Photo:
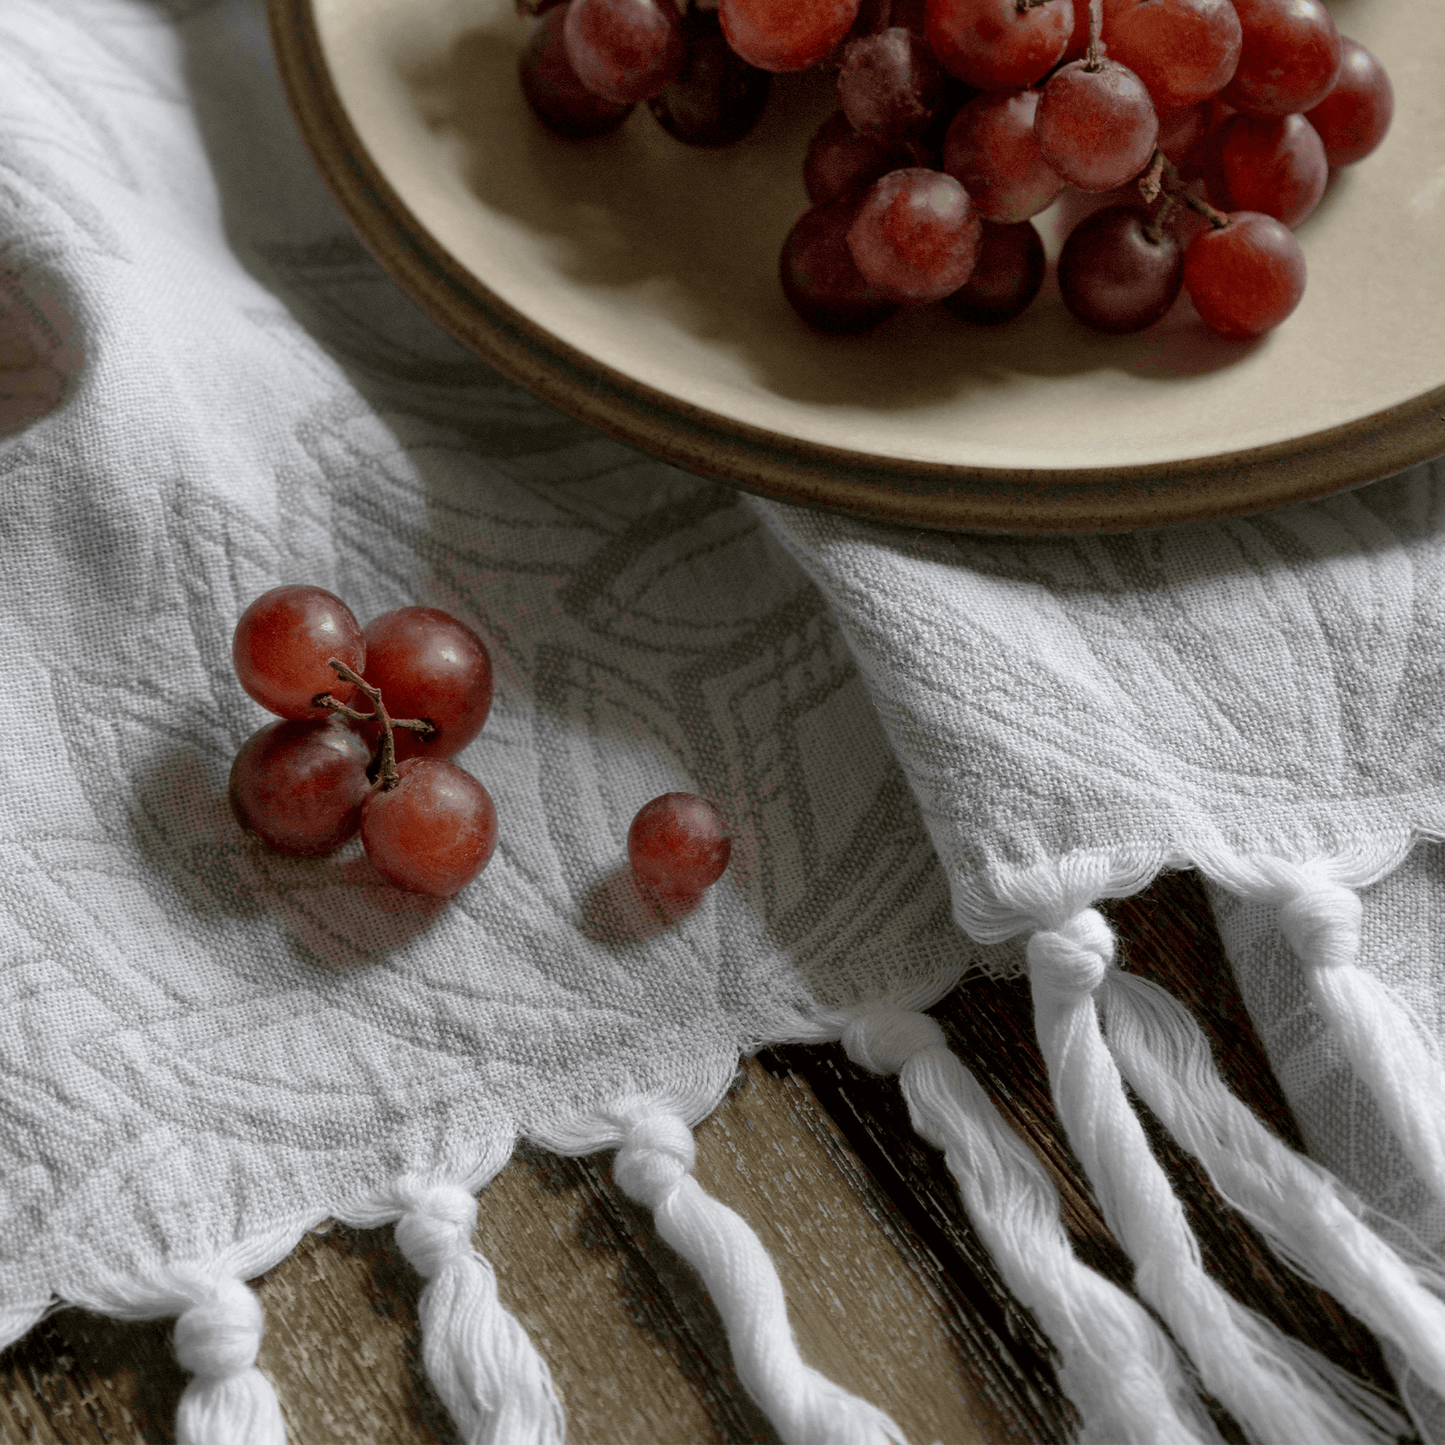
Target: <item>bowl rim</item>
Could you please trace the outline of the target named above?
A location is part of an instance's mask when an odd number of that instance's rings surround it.
[[[1445,385],[1351,422],[1280,443],[1166,463],[1067,470],[985,468],[891,458],[804,441],[717,414],[646,385],[581,352],[506,303],[437,241],[392,187],[351,122],[332,76],[311,0],[267,0],[272,43],[288,103],[320,174],[358,236],[392,278],[432,320],[493,367],[573,417],[698,476],[724,480],[758,495],[919,528],[1025,534],[1129,531],[1243,515],[1349,490],[1445,454]]]

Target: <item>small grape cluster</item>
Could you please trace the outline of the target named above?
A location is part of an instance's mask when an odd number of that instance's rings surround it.
[[[479,734],[492,707],[493,675],[490,653],[474,630],[440,610],[416,605],[387,612],[362,628],[341,599],[318,587],[288,584],[263,594],[244,611],[233,634],[232,659],[237,678],[251,698],[281,719],[258,730],[243,743],[230,769],[229,800],[237,820],[275,853],[301,857],[325,856],[359,833],[368,858],[393,885],[418,893],[448,898],[483,872],[496,846],[497,816],[492,797],[473,776],[450,760]],[[731,841],[721,815],[711,803],[691,793],[667,793],[644,805],[632,822],[626,845],[637,879],[668,905],[694,901],[722,875],[731,857]]]
[[[475,632],[443,611],[418,605],[387,612],[363,628],[342,601],[317,586],[288,585],[268,591],[245,610],[234,633],[232,659],[240,683],[253,700],[281,718],[245,740],[230,770],[229,799],[238,821],[278,854],[315,857],[330,853],[359,832],[368,858],[391,883],[417,893],[449,897],[480,874],[492,856],[497,836],[497,813],[487,788],[450,760],[478,735],[492,706],[493,680],[490,654]]]
[[[805,321],[832,332],[865,331],[903,306],[939,302],[970,323],[997,324],[1019,315],[1040,291],[1047,270],[1043,242],[1031,220],[1069,188],[1100,195],[1137,181],[1139,199],[1095,210],[1070,231],[1058,260],[1058,281],[1065,305],[1084,324],[1107,333],[1137,332],[1166,314],[1183,288],[1206,324],[1226,339],[1252,340],[1279,325],[1298,305],[1305,287],[1305,257],[1292,231],[1317,205],[1333,168],[1356,163],[1380,144],[1393,116],[1393,92],[1383,66],[1365,47],[1340,34],[1321,0],[716,0],[715,9],[693,0],[680,15],[673,0],[516,0],[539,19],[519,63],[523,92],[544,123],[580,138],[612,130],[643,100],[671,134],[690,144],[721,145],[745,135],[763,112],[772,73],[836,65],[839,109],[811,139],[803,177],[811,204],[783,243],[779,269],[785,295]]]

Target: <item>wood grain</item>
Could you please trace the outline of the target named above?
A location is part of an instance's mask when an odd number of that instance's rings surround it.
[[[725,1104],[697,1129],[699,1182],[756,1228],[779,1267],[801,1351],[812,1365],[891,1412],[914,1445],[1064,1442],[1073,1416],[1057,1391],[1048,1344],[1003,1286],[968,1222],[940,1156],[914,1137],[895,1083],[857,1070],[836,1047],[773,1049],[744,1064]],[[607,1155],[573,1160],[524,1149],[481,1196],[475,1244],[496,1266],[501,1294],[546,1357],[565,1402],[573,1445],[777,1445],[777,1437],[738,1384],[719,1318],[691,1270],[657,1239],[646,1213],[613,1187]],[[260,1361],[282,1398],[292,1445],[456,1445],[458,1437],[423,1373],[415,1312],[421,1281],[395,1248],[389,1229],[361,1231],[334,1225],[306,1237],[292,1256],[258,1282],[268,1318]],[[169,1350],[170,1321],[128,1326],[67,1309],[0,1357],[0,1440],[48,1445],[165,1444],[184,1377]],[[1112,910],[1127,967],[1156,978],[1195,1008],[1233,1088],[1284,1136],[1298,1142],[1293,1122],[1235,991],[1201,889],[1193,875],[1172,875]],[[1131,1275],[1055,1122],[1023,984],[977,979],[962,986],[933,1012],[1001,1109],[1042,1155],[1062,1193],[1066,1222],[1083,1257],[1126,1287]],[[1374,1340],[1332,1300],[1280,1267],[1245,1224],[1223,1207],[1199,1172],[1146,1117],[1155,1146],[1187,1206],[1209,1267],[1236,1295],[1382,1392],[1393,1388]]]

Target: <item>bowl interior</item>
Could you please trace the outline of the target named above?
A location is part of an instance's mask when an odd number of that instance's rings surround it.
[[[1161,323],[1132,338],[1093,335],[1067,316],[1051,279],[1029,313],[1001,328],[970,327],[935,307],[906,310],[867,336],[839,338],[815,333],[793,316],[776,283],[779,245],[806,204],[800,165],[810,133],[834,105],[826,75],[780,76],[761,126],[738,145],[712,152],[678,145],[641,106],[616,134],[574,143],[548,134],[526,108],[515,75],[528,24],[506,0],[312,0],[316,30],[340,100],[369,155],[429,235],[504,302],[581,353],[683,404],[796,441],[931,465],[1051,471],[1152,465],[1289,442],[1388,409],[1445,383],[1445,269],[1440,258],[1445,196],[1445,36],[1433,0],[1334,0],[1337,23],[1381,56],[1396,88],[1396,122],[1377,153],[1336,177],[1319,208],[1299,229],[1310,271],[1301,308],[1271,336],[1246,346],[1214,338],[1183,299]],[[1039,220],[1052,251],[1069,223],[1059,207]]]

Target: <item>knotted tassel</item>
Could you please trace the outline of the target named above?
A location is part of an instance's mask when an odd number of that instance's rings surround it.
[[[1315,869],[1270,863],[1275,895],[1258,901],[1279,902],[1279,926],[1303,966],[1313,1003],[1343,1050],[1356,1075],[1370,1091],[1386,1123],[1401,1144],[1409,1161],[1437,1199],[1445,1201],[1445,1068],[1408,1009],[1388,986],[1358,965],[1363,907],[1358,894]]]
[[[1392,1440],[1404,1423],[1371,1392],[1226,1294],[1203,1270],[1196,1239],[1128,1101],[1119,1070],[1104,1042],[1093,998],[1113,958],[1114,936],[1104,917],[1088,907],[1030,936],[1027,953],[1039,1042],[1048,1067],[1055,1106],[1072,1145],[1096,1191],[1107,1224],[1135,1263],[1137,1291],[1159,1314],[1189,1356],[1205,1388],[1224,1404],[1250,1439],[1264,1445],[1307,1439],[1313,1445],[1355,1445]]]
[[[787,1445],[906,1445],[901,1431],[882,1411],[846,1392],[801,1360],[788,1319],[782,1287],[773,1264],[753,1230],[734,1211],[707,1195],[690,1172],[696,1159],[693,1135],[681,1118],[668,1113],[646,1113],[624,1122],[623,1141],[614,1161],[614,1178],[623,1191],[653,1212],[659,1235],[701,1275],[724,1322],[738,1376]]]
[[[178,1445],[283,1445],[287,1435],[277,1399],[269,1381],[254,1367],[264,1327],[262,1308],[256,1293],[237,1278],[218,1278],[179,1314],[174,1331],[174,1349],[181,1366],[193,1374],[177,1403],[176,1434]]]
[[[1062,1223],[1057,1192],[1039,1160],[1003,1119],[971,1073],[948,1048],[941,1027],[927,1015],[879,1004],[858,1016],[843,1030],[842,1043],[852,1061],[879,1074],[898,1074],[913,1126],[920,1136],[942,1151],[973,1223],[1013,1294],[1031,1311],[1060,1354],[1059,1383],[1079,1412],[1083,1427],[1080,1441],[1103,1445],[1198,1445],[1219,1440],[1162,1329],[1136,1301],[1077,1259]]]
[[[566,1435],[563,1414],[546,1364],[516,1319],[500,1305],[493,1268],[470,1244],[478,1207],[471,1192],[457,1184],[404,1184],[398,1193],[405,1210],[395,1225],[395,1238],[404,1256],[427,1281],[418,1306],[426,1371],[468,1445],[560,1445]]]
[[[1376,1334],[1396,1345],[1420,1379],[1445,1396],[1445,1303],[1424,1284],[1414,1268],[1360,1219],[1336,1179],[1323,1167],[1288,1148],[1226,1087],[1216,1068],[1208,1043],[1190,1012],[1162,988],[1148,980],[1111,970],[1102,993],[1107,1042],[1126,1079],[1175,1139],[1201,1162],[1222,1197],[1256,1226],[1280,1256],[1333,1295]],[[1443,1282],[1437,1273],[1429,1282],[1439,1288]]]

